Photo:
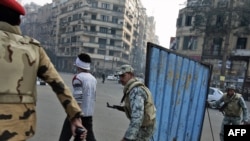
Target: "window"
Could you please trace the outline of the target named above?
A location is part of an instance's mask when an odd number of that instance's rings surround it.
[[[114,56],[114,51],[109,51],[109,56]]]
[[[73,16],[73,20],[77,20],[79,15],[78,14],[74,14]]]
[[[222,26],[223,24],[223,17],[221,15],[217,15],[216,22],[217,27],[218,26]]]
[[[114,17],[113,15],[112,19],[112,23],[118,23],[118,17]]]
[[[71,17],[68,17],[68,22],[72,21],[71,20]]]
[[[183,46],[183,50],[195,50],[197,47],[197,37],[195,36],[186,36],[184,37]]]
[[[92,2],[92,7],[97,8],[98,6],[98,2]]]
[[[67,12],[67,7],[65,7],[61,9],[61,13],[63,13]]]
[[[78,26],[73,26],[72,32],[73,31],[74,32],[78,30]]]
[[[71,38],[71,42],[76,42],[77,41],[77,37],[76,36],[72,36]]]
[[[186,16],[185,25],[186,26],[191,26],[192,20],[192,16]]]
[[[182,25],[182,20],[183,16],[181,15],[180,14],[177,20],[177,27],[181,27]]]
[[[66,41],[66,43],[70,43],[70,38],[67,38]]]
[[[110,4],[104,3],[102,3],[102,8],[106,9],[110,9]]]
[[[248,38],[238,38],[237,40],[236,49],[246,49],[247,39]]]
[[[74,5],[74,9],[80,8],[78,7],[80,6],[79,3],[75,3]]]
[[[214,94],[214,90],[210,88],[209,89],[209,95],[213,95]]]
[[[110,39],[110,45],[114,46],[115,42],[115,40],[114,39]]]
[[[113,29],[111,29],[111,34],[114,35],[116,34],[116,29],[111,28]]]
[[[95,37],[90,37],[89,41],[90,39],[90,43],[94,43],[95,41]]]
[[[223,39],[221,38],[215,38],[214,37],[212,46],[211,51],[211,55],[220,55],[221,53],[222,43]]]
[[[96,26],[91,26],[90,29],[91,32],[95,32],[96,30]]]
[[[101,44],[106,44],[107,43],[107,39],[105,39],[99,38],[98,43]]]
[[[96,20],[96,14],[92,14],[91,17],[92,20]]]
[[[101,15],[101,20],[104,21],[108,21],[109,20],[109,16],[103,15]]]
[[[98,50],[98,54],[105,55],[106,54],[105,50]]]
[[[108,33],[108,28],[104,27],[100,27],[100,32],[103,33]]]
[[[113,5],[113,11],[122,12],[122,8],[117,5]]]
[[[84,50],[89,53],[94,53],[95,50],[93,49],[95,48],[85,47]]]
[[[170,42],[170,49],[175,50],[179,49],[178,48],[179,37],[171,37]]]

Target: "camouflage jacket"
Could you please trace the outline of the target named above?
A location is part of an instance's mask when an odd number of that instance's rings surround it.
[[[0,140],[6,140],[10,141],[14,140],[25,140],[30,137],[34,135],[36,126],[36,80],[37,76],[47,82],[53,89],[66,112],[71,119],[75,117],[80,116],[82,113],[77,103],[72,96],[69,88],[67,87],[49,59],[44,50],[40,45],[40,43],[34,39],[26,36],[22,36],[19,26],[12,26],[9,24],[4,22],[0,22],[0,67],[1,65],[0,74],[0,106],[1,104],[0,113]]]
[[[156,111],[150,91],[147,89],[145,85],[140,82],[140,81],[135,79],[131,79],[125,86],[124,88],[125,98],[125,107],[124,105],[125,112],[127,116],[130,120],[130,124],[129,127],[126,132],[124,138],[132,140],[136,140],[139,133],[142,129],[140,128],[144,128],[155,124],[155,121]]]

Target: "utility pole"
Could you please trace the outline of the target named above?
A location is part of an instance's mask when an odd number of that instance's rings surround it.
[[[224,87],[224,85],[226,77],[225,78],[226,74],[226,63],[229,56],[229,51],[228,53],[229,45],[230,36],[232,29],[231,24],[232,20],[233,8],[233,4],[234,0],[230,0],[229,7],[229,11],[228,9],[229,14],[228,15],[228,19],[227,24],[228,22],[228,27],[227,32],[225,37],[224,52],[222,60],[221,72],[220,79],[220,88],[223,89]]]

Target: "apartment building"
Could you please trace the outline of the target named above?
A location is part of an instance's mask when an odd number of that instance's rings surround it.
[[[203,26],[199,26],[202,32],[197,32],[197,30],[193,30],[194,25],[199,21],[199,16],[204,16],[201,11],[201,15],[194,14],[193,10],[202,9],[206,12],[210,12],[212,14],[217,9],[235,9],[240,6],[245,5],[243,4],[247,1],[241,0],[236,1],[232,0],[188,0],[186,7],[180,10],[176,25],[177,27],[175,40],[176,44],[173,49],[180,53],[187,55],[194,59],[199,60],[213,64],[213,72],[212,76],[211,85],[218,86],[221,81],[224,81],[225,86],[230,83],[242,88],[243,82],[248,82],[247,78],[250,76],[249,67],[250,45],[249,39],[250,41],[250,32],[246,32],[249,27],[241,21],[243,18],[232,19],[233,15],[239,13],[232,12],[223,19],[220,13],[214,16],[205,22],[203,22]],[[221,29],[217,28],[210,28],[214,26],[218,26],[222,27]],[[224,67],[225,74],[223,74],[223,65]]]
[[[92,59],[92,71],[99,72],[113,73],[117,66],[124,64],[131,64],[139,72],[144,72],[145,66],[146,45],[148,41],[152,42],[151,38],[155,38],[155,25],[153,16],[149,22],[146,10],[143,6],[140,0],[53,0],[51,4],[47,4],[37,9],[32,12],[28,11],[26,16],[22,18],[24,22],[22,24],[22,29],[26,35],[32,36],[39,40],[49,54],[58,70],[61,71],[73,72],[74,70],[73,64],[76,57],[80,52],[85,52],[91,55]],[[27,5],[25,7],[31,7],[33,6]],[[35,26],[31,26],[32,23]],[[32,31],[35,34],[31,34]]]

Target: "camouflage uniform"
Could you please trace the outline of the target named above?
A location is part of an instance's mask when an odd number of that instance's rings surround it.
[[[81,110],[72,96],[68,87],[64,83],[62,79],[59,75],[42,47],[41,48],[39,42],[29,37],[21,36],[21,32],[19,26],[12,26],[5,22],[0,22],[0,67],[1,65],[0,74],[0,137],[0,141],[15,141],[26,140],[31,137],[34,136],[36,128],[36,78],[37,76],[47,82],[53,89],[64,108],[70,119],[82,115]]]
[[[127,139],[131,140],[140,141],[149,141],[150,139],[153,135],[155,128],[155,122],[156,110],[152,100],[151,94],[147,87],[146,86],[138,80],[134,79],[130,79],[126,85],[125,84],[124,91],[125,96],[124,98],[125,104],[124,108],[127,116],[130,120],[130,123],[124,137]]]
[[[248,110],[243,98],[240,94],[235,93],[232,97],[230,97],[226,94],[223,95],[221,99],[213,103],[210,103],[217,107],[219,107],[219,104],[220,106],[222,102],[227,103],[227,105],[223,111],[224,113],[224,118],[222,122],[220,134],[220,137],[221,141],[224,141],[224,125],[240,125],[242,121],[248,122]],[[241,117],[242,112],[243,110],[243,117]]]

